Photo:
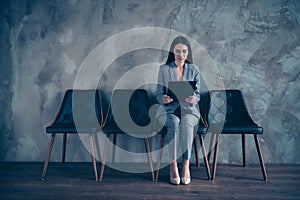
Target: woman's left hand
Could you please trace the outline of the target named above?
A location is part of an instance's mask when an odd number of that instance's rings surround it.
[[[189,97],[185,99],[186,102],[190,104],[194,104],[196,101],[196,97],[194,94],[193,96],[189,96]]]

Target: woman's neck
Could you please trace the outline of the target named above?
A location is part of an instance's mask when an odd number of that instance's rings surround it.
[[[181,68],[181,70],[184,66],[184,63],[176,63],[175,61],[174,66],[175,64],[175,68]]]

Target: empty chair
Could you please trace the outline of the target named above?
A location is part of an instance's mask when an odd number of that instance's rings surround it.
[[[209,130],[216,135],[216,142],[214,150],[214,156],[212,178],[214,181],[216,174],[216,170],[218,155],[220,139],[220,134],[240,134],[242,137],[243,163],[244,166],[246,166],[246,158],[245,135],[248,134],[253,134],[255,142],[257,151],[264,180],[267,180],[267,176],[262,154],[259,141],[257,136],[263,134],[263,128],[258,126],[252,119],[248,111],[242,92],[239,90],[214,90],[210,92],[210,97],[208,121],[209,125]],[[214,137],[212,137],[211,144],[213,144]]]
[[[62,161],[65,162],[65,158],[67,139],[67,134],[88,134],[90,144],[95,180],[98,180],[98,176],[97,172],[95,155],[94,142],[95,138],[97,148],[99,151],[99,146],[96,133],[101,130],[102,117],[101,112],[100,99],[98,90],[76,90],[70,89],[65,92],[63,100],[61,106],[57,115],[54,121],[51,125],[46,128],[46,132],[51,135],[45,160],[41,179],[44,180],[47,170],[56,134],[63,134]]]
[[[148,137],[151,133],[149,111],[150,108],[147,91],[143,89],[129,90],[131,89],[118,89],[114,90],[112,96],[106,119],[103,125],[102,130],[107,136],[104,149],[99,180],[101,181],[103,178],[106,161],[107,154],[111,135],[124,134],[129,135],[140,138],[144,138],[145,145],[151,174],[153,181],[154,179],[154,175],[153,168],[152,159],[150,151],[150,147]],[[114,139],[114,143],[116,146],[116,136]],[[114,151],[113,157],[115,153]]]

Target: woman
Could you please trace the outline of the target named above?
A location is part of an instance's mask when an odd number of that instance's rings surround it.
[[[169,144],[170,172],[170,183],[177,185],[181,182],[185,185],[189,184],[191,181],[190,171],[189,169],[192,144],[194,136],[194,129],[199,121],[200,115],[197,104],[200,99],[200,76],[198,67],[192,64],[192,53],[190,44],[186,38],[179,36],[174,39],[170,47],[168,58],[166,64],[160,66],[160,69],[158,75],[157,100],[161,106],[156,116],[161,125],[164,125],[167,129],[167,134],[166,139]],[[185,102],[180,102],[174,101],[171,97],[167,95],[168,85],[170,81],[196,81],[196,85],[194,95],[186,97]],[[180,146],[183,152],[182,156],[183,160],[182,167],[181,178],[180,178],[177,165],[177,158],[180,156],[177,151]]]

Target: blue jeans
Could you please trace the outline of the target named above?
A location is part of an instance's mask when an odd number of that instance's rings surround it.
[[[190,159],[191,155],[192,146],[194,137],[194,129],[197,124],[198,124],[199,120],[195,115],[191,114],[182,114],[180,118],[174,114],[167,114],[166,119],[166,121],[164,121],[164,117],[159,117],[158,120],[161,125],[165,125],[167,129],[166,142],[166,144],[168,144],[169,153],[169,157],[170,161],[175,160],[176,160],[181,154],[183,159],[188,160]]]

